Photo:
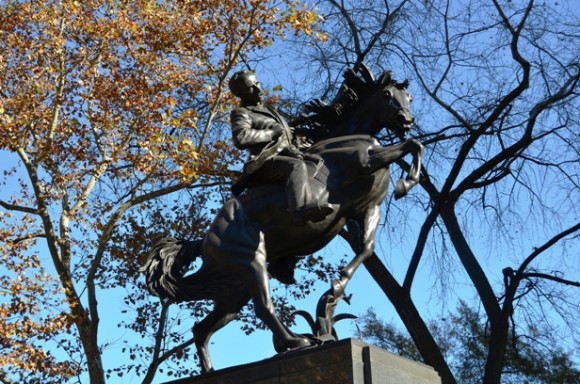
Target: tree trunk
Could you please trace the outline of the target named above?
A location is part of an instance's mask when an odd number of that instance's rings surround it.
[[[413,340],[425,363],[431,366],[439,373],[443,384],[456,384],[456,381],[437,344],[434,339],[413,303],[408,292],[402,289],[395,279],[385,267],[375,253],[363,264],[378,284],[394,306]]]
[[[91,320],[86,317],[83,317],[76,322],[84,353],[86,357],[90,384],[104,384],[106,383],[102,361],[101,353],[98,346],[96,334],[97,334],[97,327]]]
[[[464,236],[453,208],[441,210],[440,215],[444,222],[456,251],[481,300],[491,326],[491,331],[488,354],[486,362],[483,384],[499,384],[501,379],[502,372],[505,361],[505,355],[508,332],[508,324],[509,316],[501,309],[496,296],[484,272],[476,258]]]
[[[489,347],[482,384],[499,384],[501,380],[502,372],[505,362],[505,355],[508,339],[508,333],[509,329],[508,324],[508,319],[501,315],[501,318],[492,320],[490,318],[491,328],[491,333],[489,343]]]

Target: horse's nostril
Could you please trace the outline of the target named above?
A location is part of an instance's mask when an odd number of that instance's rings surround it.
[[[402,123],[406,123],[407,121],[407,119],[405,115],[403,114],[399,114],[397,117],[398,121]]]

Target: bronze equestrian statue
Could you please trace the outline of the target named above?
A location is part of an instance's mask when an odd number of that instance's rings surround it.
[[[308,136],[313,143],[300,154],[293,149],[291,130],[271,111],[261,112],[259,89],[256,78],[244,75],[244,85],[238,89],[234,79],[233,92],[243,100],[240,108],[255,109],[251,113],[262,114],[261,123],[249,122],[256,118],[240,109],[232,113],[232,125],[234,140],[238,146],[247,147],[252,157],[249,164],[260,158],[267,149],[275,148],[257,168],[249,171],[242,183],[246,191],[225,201],[204,238],[194,241],[163,239],[154,245],[143,268],[149,290],[157,296],[178,302],[208,299],[214,302],[214,309],[192,328],[203,373],[213,370],[207,346],[212,334],[236,318],[242,307],[252,299],[256,314],[273,333],[275,350],[279,352],[320,344],[319,340],[311,336],[295,334],[277,318],[270,296],[269,275],[291,281],[293,277],[283,268],[293,268],[297,259],[318,251],[331,241],[346,225],[358,228],[359,242],[353,249],[355,257],[341,272],[319,304],[320,311],[331,317],[335,307],[353,273],[374,251],[374,239],[380,216],[380,205],[386,197],[389,183],[389,165],[407,154],[412,154],[413,160],[407,179],[395,182],[395,198],[403,197],[419,180],[423,147],[418,141],[404,139],[414,121],[409,109],[411,100],[406,83],[397,83],[387,71],[377,78],[362,64],[357,71],[347,70],[340,92],[330,106],[318,101],[310,104],[310,114],[303,119],[301,134]],[[309,192],[297,192],[287,185],[291,171],[270,179],[259,173],[268,162],[275,163],[278,156],[298,160],[299,178],[307,177]],[[386,127],[400,137],[402,143],[384,147],[373,137]],[[241,136],[248,127],[262,127],[253,133],[262,137],[254,152],[252,141]],[[297,220],[296,213],[302,206],[315,207],[314,221],[307,215]],[[198,256],[203,260],[200,268],[191,275],[184,276],[187,268]],[[250,96],[256,99],[246,105]]]

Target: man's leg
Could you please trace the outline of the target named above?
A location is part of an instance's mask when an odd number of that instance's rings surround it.
[[[303,160],[285,156],[277,156],[264,164],[263,169],[271,181],[285,180],[285,190],[287,198],[289,212],[293,213],[298,220],[307,221],[320,221],[334,211],[328,204],[319,205],[319,202],[312,198],[308,176],[308,171],[306,165]]]

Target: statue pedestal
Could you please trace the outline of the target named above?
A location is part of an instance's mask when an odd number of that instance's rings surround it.
[[[200,376],[173,381],[165,384],[298,384],[302,383],[311,384],[440,384],[441,380],[435,370],[429,366],[404,358],[354,339],[345,339],[318,347],[277,355],[269,359],[253,363],[231,367]]]

